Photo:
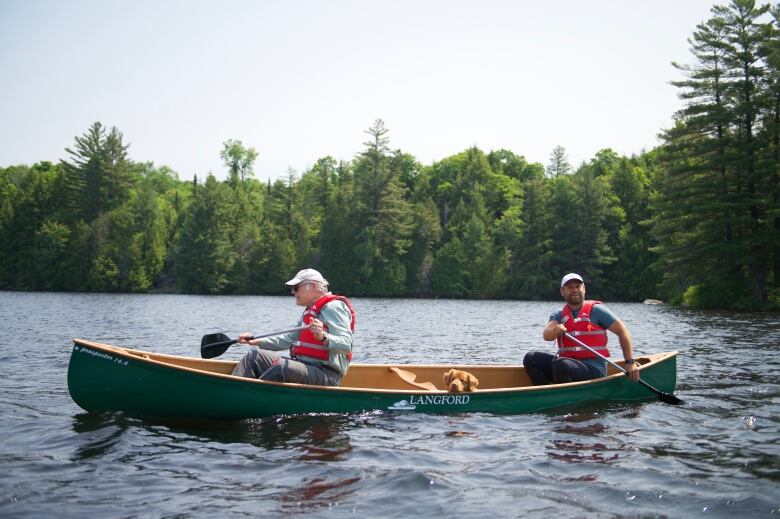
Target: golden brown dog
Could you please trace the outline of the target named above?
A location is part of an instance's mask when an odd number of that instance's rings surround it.
[[[475,391],[477,389],[479,382],[475,376],[468,372],[454,369],[451,369],[444,374],[444,382],[448,391],[454,393]]]

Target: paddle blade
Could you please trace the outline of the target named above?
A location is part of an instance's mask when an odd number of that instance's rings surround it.
[[[662,391],[654,387],[640,378],[637,382],[642,385],[649,389],[658,396],[660,401],[672,405],[681,405],[685,402],[671,394]]]
[[[673,395],[668,393],[662,392],[658,392],[659,400],[665,403],[672,405],[680,405],[684,404],[684,401]]]
[[[233,344],[237,342],[236,340],[232,340],[227,336],[221,333],[216,334],[208,334],[203,336],[201,343],[201,354],[202,358],[208,359],[220,356]]]

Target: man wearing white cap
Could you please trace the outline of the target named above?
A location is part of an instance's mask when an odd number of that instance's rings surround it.
[[[345,297],[332,294],[328,290],[328,282],[316,269],[303,269],[285,284],[292,287],[291,292],[295,297],[297,305],[305,307],[298,325],[308,327],[300,331],[261,339],[249,339],[251,333],[240,334],[238,342],[261,347],[246,353],[233,371],[233,375],[273,381],[332,386],[337,386],[347,372],[351,358],[355,320],[355,311],[350,301]],[[289,348],[291,358],[286,358],[266,350],[282,351]]]
[[[562,309],[553,312],[543,332],[543,338],[547,341],[557,340],[559,354],[555,355],[543,352],[528,352],[522,362],[534,385],[582,381],[606,376],[606,361],[563,335],[567,332],[605,357],[610,356],[607,347],[607,330],[617,335],[624,357],[627,374],[633,380],[639,380],[639,372],[633,358],[632,343],[630,335],[624,323],[599,301],[585,299],[585,285],[582,277],[574,272],[562,276],[560,292],[566,303]]]

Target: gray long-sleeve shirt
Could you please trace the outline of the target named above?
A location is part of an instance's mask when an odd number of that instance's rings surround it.
[[[325,336],[327,340],[326,345],[329,351],[329,360],[326,364],[339,371],[343,376],[347,373],[349,362],[347,355],[352,351],[353,339],[353,333],[351,329],[351,313],[348,307],[343,301],[333,300],[321,309],[318,318],[328,327]],[[285,334],[262,339],[258,346],[264,349],[279,351],[288,349],[298,340],[299,332],[293,332]],[[303,323],[299,319],[299,325]]]

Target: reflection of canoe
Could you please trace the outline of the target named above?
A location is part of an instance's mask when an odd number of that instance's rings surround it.
[[[416,365],[352,364],[340,388],[268,382],[230,376],[235,361],[214,360],[159,354],[76,339],[67,372],[70,395],[78,405],[90,412],[117,411],[148,417],[229,420],[285,414],[316,413],[346,413],[373,410],[434,413],[486,412],[508,414],[533,412],[589,402],[654,400],[656,396],[650,391],[610,368],[611,375],[598,380],[549,386],[532,386],[521,366],[437,365]],[[676,381],[676,351],[638,357],[642,379],[664,392],[673,392]],[[443,387],[443,373],[450,368],[467,370],[479,378],[479,391],[457,394],[430,388],[432,383],[438,388]]]

